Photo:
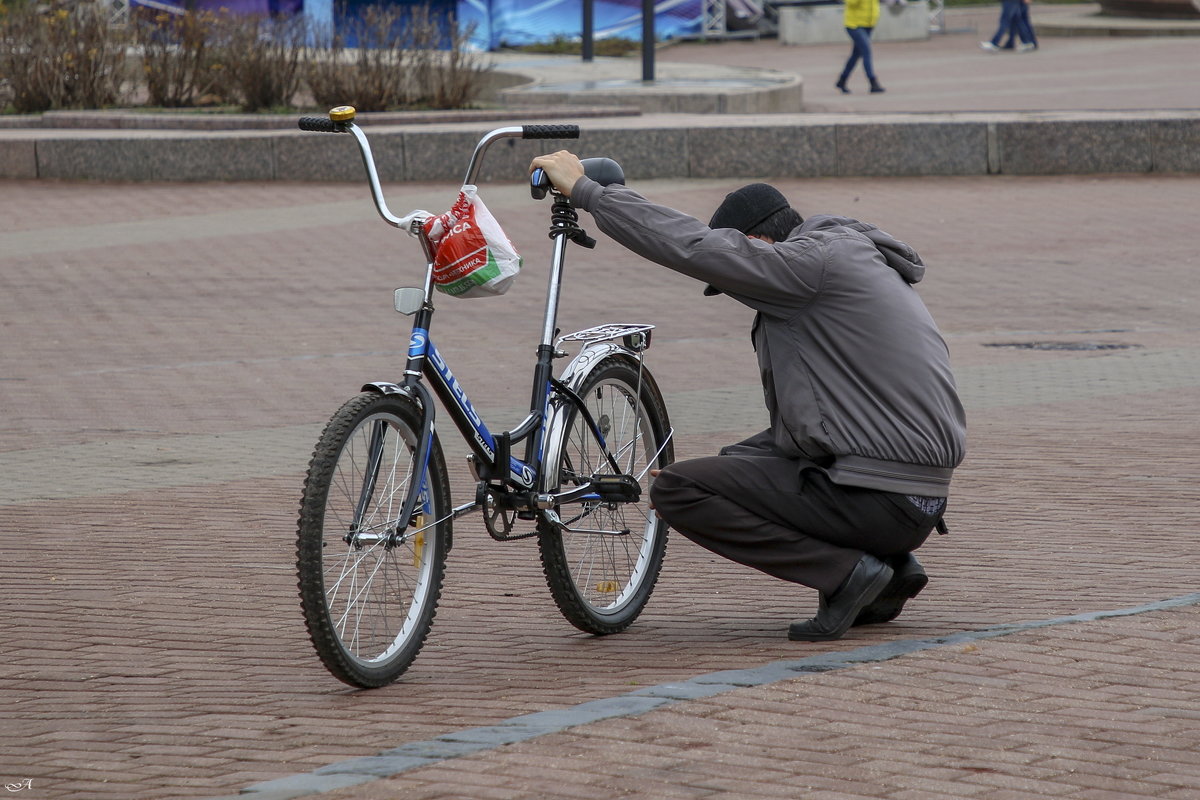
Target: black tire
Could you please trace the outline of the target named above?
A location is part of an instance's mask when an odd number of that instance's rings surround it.
[[[601,635],[624,631],[644,609],[660,573],[667,539],[667,524],[655,515],[649,504],[650,467],[660,468],[673,462],[673,446],[666,440],[671,430],[664,403],[649,373],[643,370],[640,377],[636,365],[623,357],[611,356],[599,362],[584,379],[579,393],[606,440],[623,473],[637,476],[642,489],[639,501],[620,503],[589,502],[564,504],[556,509],[563,523],[581,532],[566,532],[544,523],[539,528],[539,546],[544,573],[552,596],[564,617],[581,631]],[[614,473],[583,414],[573,406],[547,434],[546,491],[564,490],[589,478],[594,473]]]
[[[330,419],[315,449],[304,486],[298,525],[297,566],[301,604],[309,635],[320,659],[334,676],[353,687],[375,688],[396,680],[414,661],[430,630],[439,600],[451,534],[449,481],[439,442],[434,437],[428,462],[424,496],[410,520],[398,521],[414,469],[422,417],[415,403],[407,397],[363,393],[351,399]],[[367,478],[373,439],[382,443],[373,482]],[[356,523],[360,504],[364,512]],[[378,538],[363,542],[362,536]]]

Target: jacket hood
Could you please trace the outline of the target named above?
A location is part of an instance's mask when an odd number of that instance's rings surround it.
[[[845,228],[867,237],[884,257],[886,264],[897,272],[910,284],[918,283],[924,277],[925,265],[920,257],[913,248],[872,224],[844,217],[829,215],[816,215],[805,220],[798,230],[801,234],[815,231],[832,231],[838,228]]]

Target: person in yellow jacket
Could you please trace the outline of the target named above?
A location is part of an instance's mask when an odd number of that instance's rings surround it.
[[[880,11],[879,0],[845,0],[844,24],[853,44],[853,48],[836,85],[842,93],[849,94],[850,90],[847,86],[847,82],[860,57],[873,94],[885,91],[877,80],[874,70],[870,38],[872,32],[879,19]]]

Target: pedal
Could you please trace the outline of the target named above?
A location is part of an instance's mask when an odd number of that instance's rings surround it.
[[[633,476],[626,474],[594,474],[590,480],[590,487],[603,501],[616,502],[636,502],[640,500],[641,494],[641,487]]]

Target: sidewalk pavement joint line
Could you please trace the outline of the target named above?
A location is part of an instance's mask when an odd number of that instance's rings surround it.
[[[259,428],[213,434],[174,434],[144,431],[163,435],[107,438],[82,443],[0,452],[0,507],[183,486],[209,485],[255,477],[293,475],[307,463],[323,421],[275,428]],[[1086,397],[1109,397],[1200,387],[1200,350],[1193,348],[1162,348],[1061,360],[964,367],[956,371],[960,396],[969,413],[987,409],[1073,402]],[[666,397],[676,431],[711,434],[716,428],[758,430],[767,423],[758,382],[668,393]],[[528,407],[497,409],[498,418],[520,418]],[[52,464],[58,479],[50,490],[40,478]],[[456,454],[460,441],[444,440],[443,445]]]
[[[636,716],[677,703],[709,697],[739,689],[766,685],[806,674],[825,672],[891,660],[905,655],[941,647],[995,638],[1054,626],[1124,617],[1200,604],[1200,592],[1127,608],[1104,610],[1047,619],[1005,624],[974,631],[966,631],[933,638],[895,641],[861,647],[849,651],[826,653],[798,660],[783,660],[752,668],[707,673],[685,681],[661,684],[618,696],[585,702],[568,708],[533,713],[512,718],[493,725],[455,731],[430,740],[408,743],[373,756],[354,758],[327,765],[309,773],[292,775],[244,787],[238,797],[254,800],[283,800],[319,794],[395,775],[448,760],[487,751],[607,719]],[[211,800],[233,800],[233,796]]]
[[[987,168],[988,174],[996,175],[1001,173],[1003,160],[1000,145],[997,125],[994,121],[987,123],[986,133],[987,145]]]

